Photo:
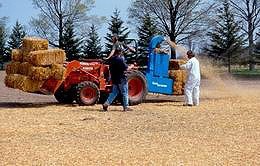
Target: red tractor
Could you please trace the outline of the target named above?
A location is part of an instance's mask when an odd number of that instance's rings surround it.
[[[41,88],[41,91],[46,94],[53,94],[59,103],[65,103],[67,104],[72,103],[75,101],[80,105],[93,105],[99,102],[104,102],[106,98],[112,89],[112,83],[110,79],[109,65],[105,64],[102,60],[88,60],[83,62],[74,61],[64,64],[66,68],[66,72],[63,81],[59,80],[50,79],[45,82]],[[146,79],[143,73],[137,70],[131,70],[127,72],[127,76],[129,88],[129,104],[132,105],[140,104],[146,96],[147,92],[147,84]]]

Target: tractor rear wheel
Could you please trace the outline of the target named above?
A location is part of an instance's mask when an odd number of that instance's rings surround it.
[[[73,103],[74,99],[74,94],[73,87],[67,91],[64,90],[64,88],[63,83],[57,90],[54,95],[56,100],[60,103],[65,104],[69,104]]]
[[[129,103],[131,105],[136,105],[142,103],[142,102],[145,98],[147,94],[147,83],[144,74],[139,71],[134,71],[136,70],[127,72],[128,87]]]
[[[100,92],[96,84],[92,82],[88,81],[87,81],[79,83],[76,87],[76,102],[80,105],[95,105],[98,100],[100,96]]]

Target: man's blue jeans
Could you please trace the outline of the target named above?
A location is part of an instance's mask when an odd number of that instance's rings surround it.
[[[113,84],[112,91],[109,95],[109,96],[105,103],[109,105],[111,105],[114,100],[117,96],[119,94],[123,95],[122,96],[123,104],[123,108],[125,109],[129,106],[128,95],[128,84],[127,80],[122,80],[120,84]]]

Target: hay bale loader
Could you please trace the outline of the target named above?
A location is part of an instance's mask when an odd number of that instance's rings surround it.
[[[74,61],[64,64],[66,69],[65,75],[63,80],[58,80],[54,78],[50,78],[44,82],[41,88],[41,92],[45,94],[53,94],[59,103],[71,103],[75,101],[81,105],[95,105],[98,101],[103,102],[106,98],[112,89],[112,83],[110,80],[109,66],[101,60],[94,60],[78,61]],[[147,93],[147,85],[145,77],[142,73],[136,70],[132,70],[127,72],[127,76],[129,87],[129,101],[130,105],[140,104],[144,99]]]

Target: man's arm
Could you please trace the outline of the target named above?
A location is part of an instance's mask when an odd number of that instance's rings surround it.
[[[110,53],[108,57],[104,58],[106,60],[110,59],[114,54],[115,53],[115,49],[113,49]]]

